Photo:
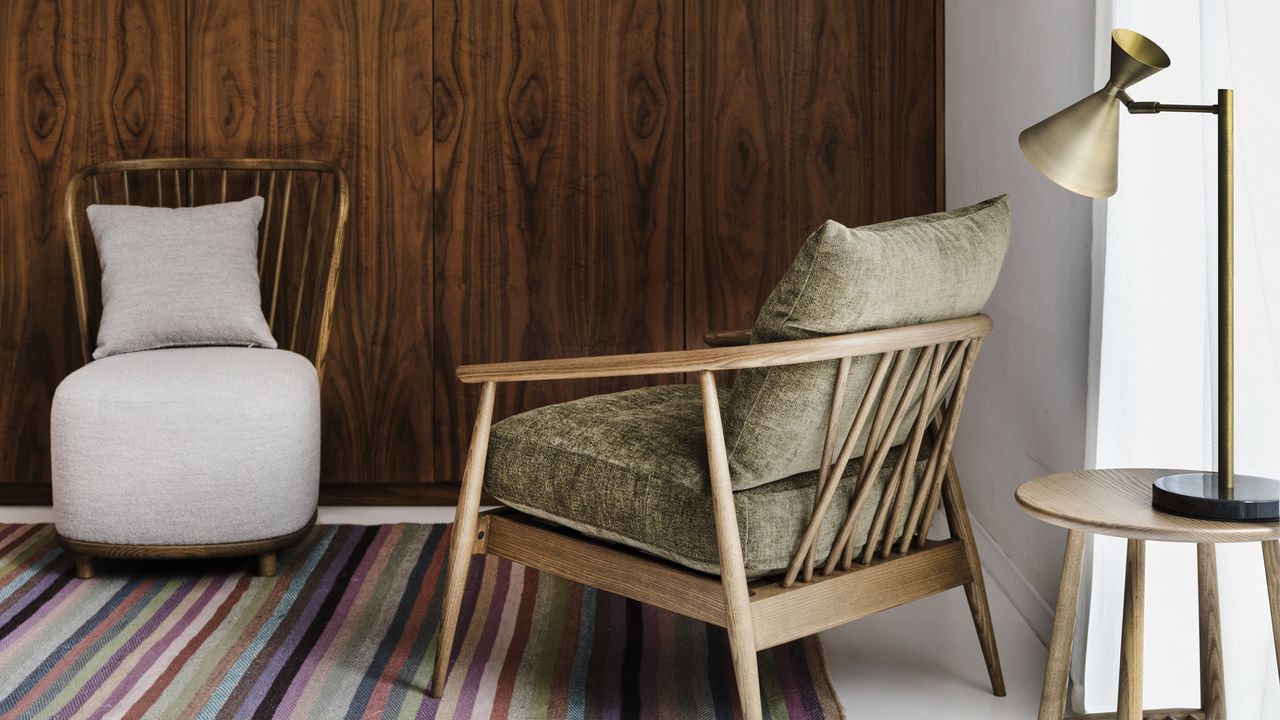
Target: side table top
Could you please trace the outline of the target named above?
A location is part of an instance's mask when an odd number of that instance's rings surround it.
[[[1045,476],[1022,484],[1016,492],[1017,503],[1029,514],[1043,521],[1067,528],[1132,539],[1183,542],[1211,543],[1248,542],[1280,539],[1280,522],[1224,522],[1180,516],[1155,509],[1151,504],[1151,484],[1160,477],[1187,471],[1143,468],[1076,471]]]

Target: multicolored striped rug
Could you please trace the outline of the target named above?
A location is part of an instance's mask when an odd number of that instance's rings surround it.
[[[502,561],[478,558],[472,567],[456,655],[443,700],[425,695],[434,656],[448,525],[321,526],[301,545],[281,555],[279,577],[261,579],[246,573],[248,561],[164,562],[102,562],[96,579],[75,579],[70,558],[56,547],[48,525],[0,525],[0,718],[412,718],[728,718],[737,716],[736,693],[723,630]],[[816,637],[759,654],[769,718],[840,718],[844,716],[828,678]]]

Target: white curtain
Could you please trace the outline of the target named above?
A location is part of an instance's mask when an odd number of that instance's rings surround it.
[[[1094,466],[1215,468],[1214,412],[1216,400],[1216,121],[1211,115],[1163,114],[1121,118],[1119,193],[1098,207],[1095,244],[1095,353],[1092,383]],[[1099,0],[1098,76],[1105,79],[1110,28],[1128,27],[1150,37],[1170,54],[1172,66],[1129,90],[1135,100],[1214,104],[1218,87],[1235,89],[1236,253],[1236,468],[1241,473],[1280,477],[1280,58],[1280,2],[1269,0]],[[1280,719],[1280,693],[1258,544],[1217,547],[1229,718],[1233,720]],[[1194,546],[1152,543],[1148,545],[1144,704],[1147,708],[1199,706]],[[1077,706],[1088,713],[1115,709],[1125,548],[1122,540],[1099,537],[1094,543],[1087,584],[1089,607],[1077,662]]]

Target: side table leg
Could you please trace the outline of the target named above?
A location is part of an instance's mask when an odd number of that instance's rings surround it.
[[[1127,545],[1125,595],[1123,608],[1117,720],[1143,720],[1143,646],[1145,585],[1145,541],[1130,539]]]
[[[1203,543],[1197,545],[1197,558],[1201,707],[1206,720],[1225,720],[1227,716],[1223,670],[1215,545]]]
[[[1070,670],[1085,533],[1078,530],[1069,530],[1066,545],[1047,663],[1038,716],[1038,720],[1062,720],[1065,713],[1067,684]]]
[[[1274,649],[1276,656],[1278,669],[1280,666],[1280,541],[1270,540],[1261,543],[1271,617]]]

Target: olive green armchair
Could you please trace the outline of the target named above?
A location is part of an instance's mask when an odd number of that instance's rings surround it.
[[[762,308],[754,330],[712,334],[706,349],[459,367],[461,381],[483,385],[456,517],[432,692],[439,697],[446,678],[470,559],[475,553],[498,556],[726,628],[745,717],[761,718],[756,652],[954,587],[965,588],[995,694],[1005,694],[979,559],[951,454],[970,374],[991,321],[979,312],[993,289],[1008,242],[1009,214],[1003,197],[958,210],[854,229],[829,221],[813,233]],[[660,385],[534,409],[491,424],[498,384],[614,376],[697,373],[698,385]],[[948,538],[930,539],[930,530],[939,505],[947,517]],[[479,514],[482,490],[504,507]],[[731,388],[718,387],[716,373],[739,370]]]

